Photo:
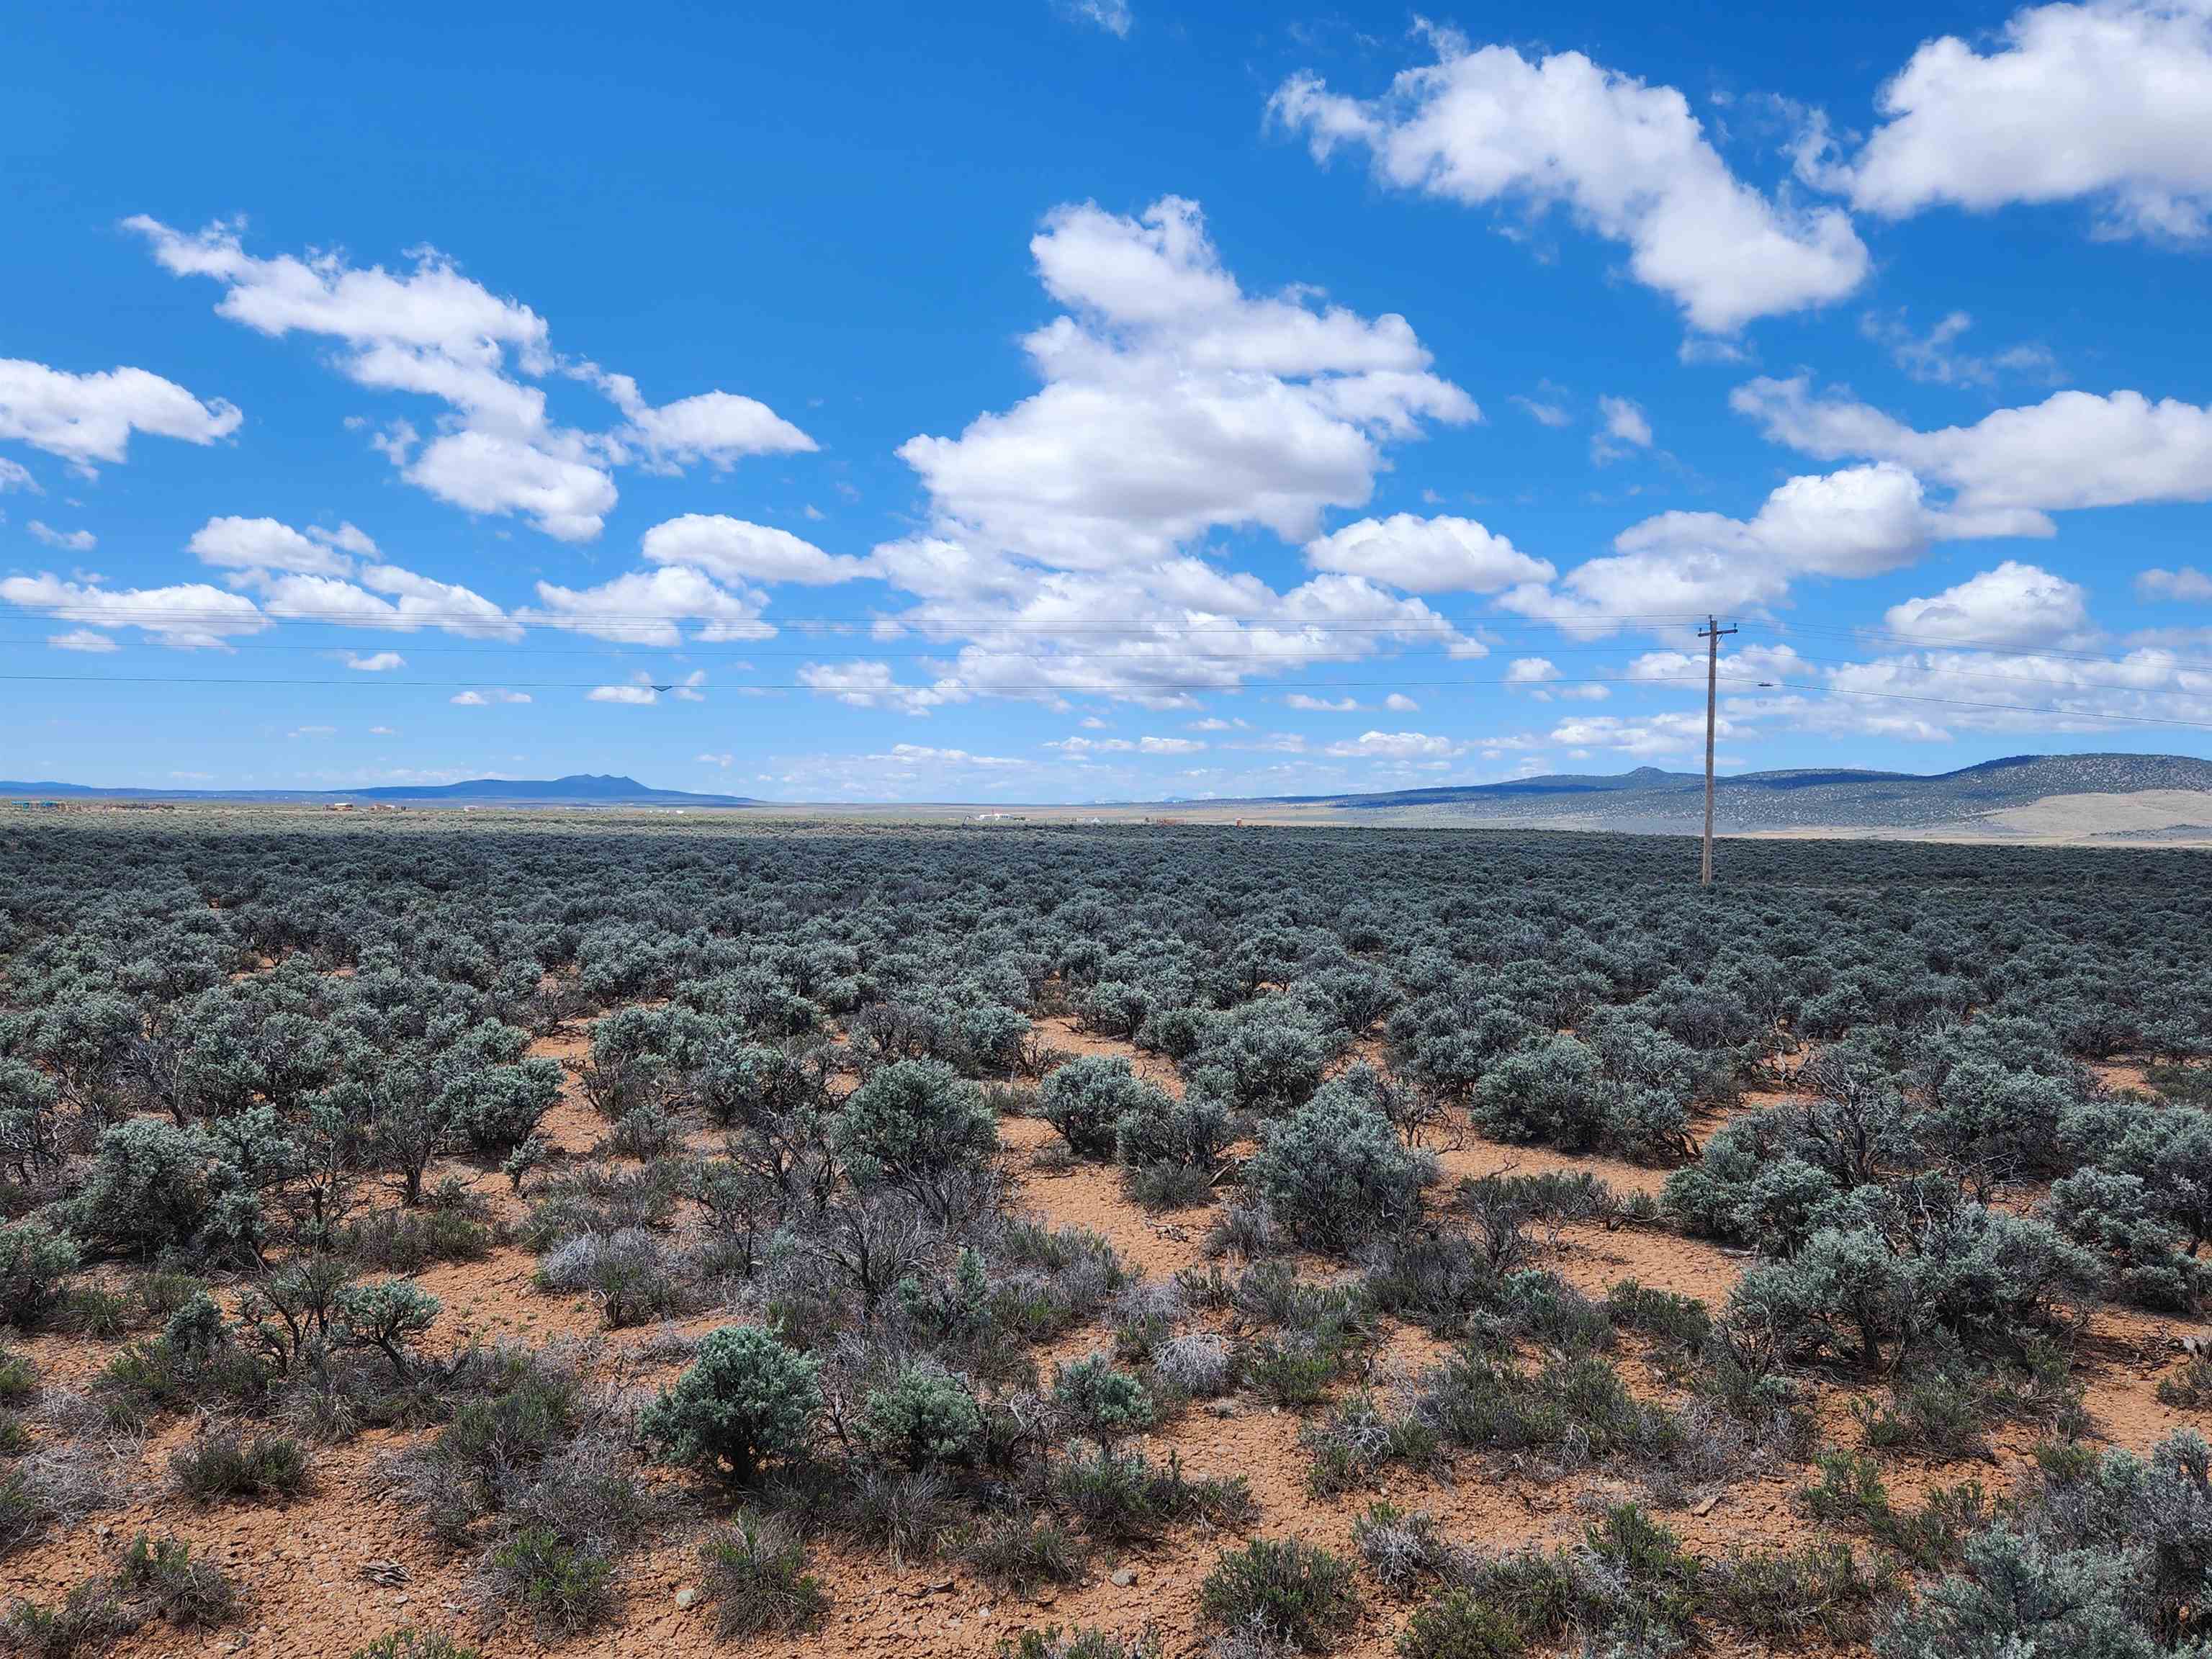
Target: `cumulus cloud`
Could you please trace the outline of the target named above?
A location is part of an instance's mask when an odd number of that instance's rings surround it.
[[[1394,692],[1388,695],[1383,701],[1383,707],[1388,712],[1401,713],[1419,712],[1419,705],[1414,699],[1402,693]]]
[[[2033,526],[2033,514],[2094,507],[2212,500],[2212,409],[2168,398],[2155,403],[2133,390],[2100,396],[2079,391],[2060,392],[2039,404],[1997,410],[1973,424],[1922,432],[1842,393],[1817,394],[1802,376],[1784,380],[1757,378],[1731,393],[1731,406],[1759,422],[1769,438],[1822,459],[1857,457],[1893,461],[1956,491],[1955,510],[2013,515],[2017,534]]]
[[[1756,319],[1825,304],[1852,292],[1866,276],[1869,256],[1841,210],[1802,209],[1765,196],[1733,175],[1676,88],[1647,84],[1568,52],[1532,60],[1507,46],[1474,48],[1455,32],[1428,27],[1437,62],[1401,71],[1383,96],[1366,101],[1333,93],[1313,74],[1293,76],[1273,94],[1270,114],[1307,138],[1317,161],[1347,145],[1365,147],[1382,182],[1475,206],[1509,204],[1538,212],[1559,205],[1594,234],[1626,245],[1635,279],[1671,297],[1696,329],[1726,334]]]
[[[1924,333],[1915,333],[1903,313],[1869,313],[1861,319],[1860,331],[1864,337],[1885,348],[1900,369],[1913,380],[1929,384],[1956,386],[1990,386],[2008,375],[2054,381],[2060,378],[2057,363],[2048,348],[2034,343],[2016,345],[1984,356],[1966,349],[1960,343],[1973,322],[1968,313],[1955,310],[1946,314]]]
[[[1414,437],[1425,420],[1464,423],[1479,413],[1464,392],[1430,373],[1430,356],[1402,316],[1369,319],[1297,292],[1249,296],[1221,264],[1196,203],[1170,196],[1132,218],[1087,204],[1055,209],[1030,246],[1051,297],[1071,309],[1023,343],[1044,388],[1006,412],[981,415],[957,438],[918,436],[900,447],[960,539],[1067,570],[1141,566],[1211,528],[1260,525],[1289,539],[1312,536],[1323,507],[1365,502],[1389,441]]]
[[[464,690],[448,700],[454,705],[464,707],[486,707],[506,704],[527,704],[533,701],[530,694],[501,688]]]
[[[765,638],[776,631],[759,616],[766,597],[757,592],[736,592],[722,588],[700,569],[672,565],[626,574],[590,588],[572,589],[541,580],[536,586],[538,607],[516,615],[530,625],[562,629],[611,641],[667,647],[676,646],[684,638],[679,623],[697,623],[695,638],[709,642]]]
[[[1463,753],[1468,745],[1444,737],[1416,732],[1386,732],[1373,730],[1362,733],[1358,738],[1330,743],[1322,752],[1334,757],[1379,758],[1400,761],[1444,759]]]
[[[1360,705],[1352,697],[1332,700],[1317,697],[1305,693],[1291,693],[1283,699],[1286,707],[1304,712],[1345,713],[1356,711]]]
[[[367,654],[348,653],[344,659],[346,666],[352,671],[366,672],[382,672],[393,671],[404,666],[404,658],[397,652],[386,650]]]
[[[272,518],[212,517],[189,539],[185,547],[205,564],[221,568],[289,573],[321,576],[350,575],[352,566],[349,546],[336,532],[312,536]],[[363,544],[368,539],[349,525],[343,527]]]
[[[1306,544],[1304,560],[1311,568],[1358,576],[1411,592],[1436,593],[1456,592],[1493,593],[1516,584],[1548,581],[1556,574],[1551,563],[1521,552],[1507,539],[1472,520],[1445,515],[1425,519],[1401,512],[1385,520],[1363,519]]]
[[[150,588],[112,590],[99,583],[64,580],[47,572],[33,576],[13,576],[0,580],[0,599],[19,607],[99,629],[138,628],[158,643],[179,648],[224,648],[228,637],[259,633],[270,623],[251,599],[199,582]]]
[[[817,693],[852,707],[865,708],[891,708],[911,715],[925,716],[934,708],[969,699],[969,691],[950,679],[933,687],[900,684],[888,662],[860,660],[836,664],[807,664],[799,669],[797,678],[802,684]]]
[[[21,465],[0,456],[0,493],[20,489],[36,495],[44,493],[34,477]]]
[[[1613,551],[1575,567],[1554,589],[1532,586],[1511,590],[1499,601],[1508,610],[1556,621],[1571,632],[1597,635],[1639,623],[1654,623],[1714,612],[1755,611],[1783,602],[1795,580],[1806,576],[1850,579],[1875,575],[1912,562],[1932,542],[2006,533],[2050,533],[2048,521],[2031,512],[1942,509],[1927,504],[1920,479],[1905,467],[1887,462],[1792,478],[1774,490],[1749,520],[1705,512],[1668,511],[1629,526],[1614,537]]]
[[[642,538],[642,552],[648,562],[694,566],[726,582],[833,585],[869,574],[869,566],[861,559],[830,554],[788,532],[718,514],[688,514],[651,527]]]
[[[1847,191],[1856,208],[1894,219],[1942,204],[1983,211],[2008,204],[2086,201],[2095,206],[2106,233],[2197,240],[2206,235],[2212,202],[2212,11],[2199,0],[2095,0],[2095,3],[2036,5],[2014,12],[1988,52],[1948,34],[1923,43],[1877,97],[1881,122],[1856,154],[1815,174]]]
[[[1917,641],[1986,645],[2011,647],[2058,644],[2081,638],[2090,632],[2085,592],[2078,584],[2033,565],[2008,560],[1933,597],[1909,599],[1885,612],[1885,624],[1890,632]]]
[[[407,271],[356,267],[333,251],[264,258],[246,252],[235,227],[219,223],[187,234],[140,215],[124,222],[147,240],[157,261],[173,274],[211,278],[224,288],[218,313],[272,338],[298,332],[341,341],[340,370],[362,386],[432,398],[447,410],[426,442],[408,421],[393,421],[376,442],[411,483],[472,514],[522,516],[558,540],[592,540],[618,499],[611,469],[630,462],[667,471],[704,460],[723,469],[743,455],[811,449],[811,440],[757,401],[717,390],[656,407],[646,402],[632,378],[556,356],[546,321],[521,301],[494,295],[434,249],[416,249]],[[625,417],[610,430],[589,431],[552,421],[539,380],[557,372],[599,388]]]
[[[38,520],[31,520],[25,527],[34,539],[51,548],[79,552],[89,552],[97,546],[97,538],[92,532],[84,530],[64,531],[54,528]]]
[[[602,685],[592,688],[586,693],[587,700],[594,702],[636,706],[650,705],[658,702],[658,693],[653,686],[630,684]]]
[[[244,420],[238,407],[220,398],[204,402],[175,383],[139,368],[77,374],[27,360],[0,359],[0,439],[22,441],[90,472],[94,462],[119,464],[126,460],[129,440],[134,431],[205,446],[231,436]],[[31,482],[21,468],[7,463],[16,488]]]

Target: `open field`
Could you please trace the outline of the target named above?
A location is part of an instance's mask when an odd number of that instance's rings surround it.
[[[1372,1655],[1938,1653],[2160,1654],[2199,1634],[2212,1525],[2203,1249],[2212,1226],[2212,883],[2196,853],[1741,840],[1702,895],[1680,841],[1539,833],[528,814],[198,808],[157,815],[75,811],[0,828],[0,1584],[11,1601],[0,1651],[313,1655],[752,1653]]]

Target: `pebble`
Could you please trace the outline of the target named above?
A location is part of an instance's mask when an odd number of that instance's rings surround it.
[[[694,1588],[687,1586],[678,1590],[674,1599],[676,1606],[680,1609],[688,1609],[693,1606],[696,1600],[696,1592]]]
[[[1110,1576],[1110,1583],[1120,1588],[1127,1588],[1134,1585],[1137,1581],[1137,1575],[1135,1570],[1126,1566],[1115,1571]]]

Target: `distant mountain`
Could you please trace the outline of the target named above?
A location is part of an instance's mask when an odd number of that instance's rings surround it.
[[[1957,823],[2060,796],[2136,794],[2154,791],[2212,792],[2212,760],[2161,755],[2084,754],[2011,756],[1933,775],[1852,769],[1796,769],[1722,775],[1716,779],[1716,827],[1736,833],[1824,828],[1905,830]],[[1644,768],[1613,775],[1553,775],[1483,785],[1436,787],[1384,793],[1282,798],[1282,803],[1382,815],[1420,809],[1429,821],[1547,825],[1662,833],[1692,830],[1703,823],[1703,774]]]
[[[700,807],[750,807],[763,804],[751,798],[652,788],[624,775],[575,775],[551,780],[477,779],[443,785],[399,785],[337,791],[109,788],[64,783],[0,781],[0,799],[167,800],[337,803],[349,801],[424,805],[653,805]]]

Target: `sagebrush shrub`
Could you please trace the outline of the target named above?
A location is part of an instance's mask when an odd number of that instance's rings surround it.
[[[793,1352],[770,1334],[757,1326],[725,1327],[702,1339],[695,1364],[639,1415],[639,1433],[669,1462],[727,1474],[740,1483],[750,1481],[764,1458],[793,1456],[804,1452],[822,1400],[817,1361]]]

